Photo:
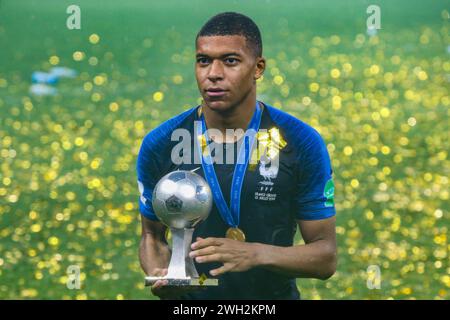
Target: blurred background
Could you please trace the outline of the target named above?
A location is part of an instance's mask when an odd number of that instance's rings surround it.
[[[336,188],[337,228],[339,251],[338,271],[329,281],[299,279],[297,283],[304,299],[450,299],[449,230],[449,138],[450,26],[448,1],[325,1],[321,0],[289,1],[174,1],[0,0],[0,299],[154,299],[148,288],[144,288],[137,252],[140,236],[140,222],[135,165],[137,153],[144,135],[163,121],[200,103],[194,75],[194,38],[199,29],[210,16],[223,11],[236,11],[249,15],[261,28],[267,68],[264,78],[259,84],[258,98],[284,110],[315,127],[326,141],[333,165]],[[368,7],[373,3],[381,8],[381,29],[367,29]],[[69,30],[66,24],[71,15],[65,11],[74,3],[81,10],[81,29]],[[81,288],[72,290],[67,287],[67,268],[74,265],[80,268]]]

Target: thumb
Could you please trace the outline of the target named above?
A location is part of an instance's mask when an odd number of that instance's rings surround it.
[[[166,268],[155,268],[154,270],[153,268],[151,275],[155,277],[162,277],[166,275],[168,271],[168,269]]]

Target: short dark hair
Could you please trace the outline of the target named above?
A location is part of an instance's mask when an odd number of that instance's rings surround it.
[[[245,37],[248,46],[252,50],[256,57],[262,57],[262,44],[261,35],[259,29],[253,20],[242,14],[234,12],[224,12],[216,15],[209,19],[203,26],[196,37],[196,43],[199,37],[208,36],[240,35]]]

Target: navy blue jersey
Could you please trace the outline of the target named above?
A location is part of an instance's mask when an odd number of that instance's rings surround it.
[[[267,169],[261,162],[249,165],[245,174],[241,195],[241,203],[239,228],[243,230],[246,236],[246,241],[286,247],[292,245],[297,226],[297,220],[318,220],[335,216],[334,197],[334,189],[330,159],[324,141],[315,129],[298,119],[264,103],[260,131],[277,129],[284,143],[278,147],[278,164]],[[137,159],[137,175],[140,193],[139,206],[141,214],[151,220],[158,220],[152,208],[152,195],[154,187],[161,177],[172,171],[181,170],[193,170],[204,178],[203,169],[194,156],[196,152],[194,122],[200,120],[197,106],[166,121],[145,136]],[[258,267],[245,272],[230,272],[219,276],[219,286],[205,289],[185,296],[186,299],[299,299],[299,292],[294,278]],[[229,227],[222,218],[214,204],[208,218],[196,227],[193,237],[217,237],[224,238],[226,231]],[[234,161],[213,164],[226,202],[229,206],[231,184],[234,170]],[[190,153],[182,155],[189,161],[173,163],[173,153],[179,143],[180,136],[173,138],[172,134],[178,128],[190,133],[192,149],[180,151]],[[210,270],[220,267],[221,263],[195,263],[199,274],[209,275]],[[233,143],[216,144],[222,148],[226,159],[226,153],[233,149],[234,160],[236,158],[238,143]]]

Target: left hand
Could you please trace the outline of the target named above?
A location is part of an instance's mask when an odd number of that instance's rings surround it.
[[[222,262],[223,266],[219,268],[211,270],[210,273],[213,276],[217,276],[227,272],[239,272],[246,271],[256,266],[257,264],[258,247],[256,243],[250,243],[224,238],[218,238],[211,237],[204,239],[198,237],[196,242],[192,243],[191,248],[192,250],[189,254],[190,257],[195,258],[196,263]]]

